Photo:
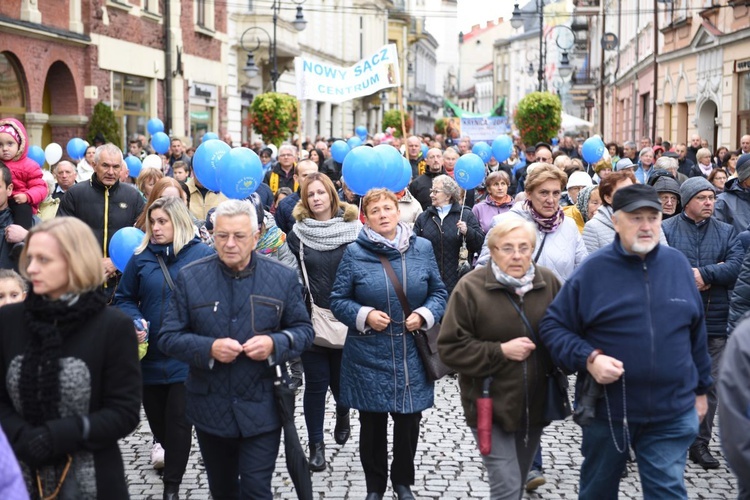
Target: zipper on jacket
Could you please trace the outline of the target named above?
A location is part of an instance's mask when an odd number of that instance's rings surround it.
[[[109,201],[109,187],[105,187],[104,217],[103,248],[103,257],[108,258],[107,246],[108,232],[108,223]],[[104,283],[104,288],[107,288],[107,279]]]
[[[646,295],[645,300],[648,324],[649,324],[650,342],[650,357],[649,380],[653,380],[654,370],[655,346],[655,337],[653,325],[653,321],[651,315],[651,296],[650,283],[646,261],[643,261],[643,270],[645,285],[645,289]],[[652,395],[651,386],[649,383],[648,388],[647,408],[651,409],[651,397]],[[623,385],[623,393],[625,390],[624,383]],[[623,407],[623,412],[626,410]],[[624,399],[626,396],[624,393]]]
[[[440,253],[439,270],[441,275],[443,275],[445,267],[444,258],[445,253],[444,252],[444,237],[443,239],[444,234],[442,226],[443,219],[440,220],[440,223],[438,223],[435,216],[432,216],[432,220],[438,228],[440,232]]]
[[[413,407],[411,399],[410,375],[408,365],[408,358],[406,337],[409,333],[406,329],[405,323],[406,321],[406,315],[405,311],[402,311],[402,315],[403,325],[402,330],[403,332],[402,337],[403,359],[405,378],[404,399],[403,404],[405,408],[407,393],[408,393],[410,411]],[[404,294],[408,302],[407,291],[406,266],[404,253],[401,253],[402,287],[404,291]]]

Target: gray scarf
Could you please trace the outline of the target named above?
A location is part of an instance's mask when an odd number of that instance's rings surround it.
[[[367,225],[364,226],[364,232],[370,240],[376,243],[380,243],[388,247],[396,249],[401,253],[405,252],[409,246],[410,237],[412,233],[404,222],[399,222],[397,226],[397,233],[395,239],[392,241],[387,239],[375,231]]]
[[[362,223],[358,219],[348,222],[344,221],[343,217],[335,217],[326,221],[319,221],[313,218],[306,218],[295,223],[293,227],[293,231],[300,239],[304,245],[318,251],[330,251],[352,242],[356,239],[362,227]]]
[[[531,262],[529,268],[524,276],[520,278],[514,278],[501,270],[494,261],[491,261],[491,268],[494,275],[498,282],[503,285],[514,290],[516,294],[522,297],[530,290],[533,288],[533,281],[535,274],[535,267],[533,262]]]

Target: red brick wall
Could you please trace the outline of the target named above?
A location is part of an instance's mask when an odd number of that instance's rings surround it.
[[[213,37],[202,34],[195,31],[194,15],[194,2],[183,2],[182,7],[180,23],[183,35],[184,53],[193,55],[216,61],[220,60],[221,56],[221,43]],[[218,32],[226,33],[226,2],[218,1],[214,5],[214,29]]]
[[[20,15],[21,4],[21,0],[4,0],[0,2],[0,14],[14,19],[18,19]]]
[[[134,16],[124,10],[113,7],[107,7],[109,25],[105,26],[103,22],[103,0],[95,0],[91,6],[91,32],[134,43],[151,48],[162,49],[164,44],[164,27],[156,22],[146,18]]]
[[[37,2],[39,11],[42,17],[42,24],[46,26],[50,26],[62,29],[68,30],[70,18],[69,0],[42,1]]]
[[[27,109],[32,112],[42,112],[42,99],[44,87],[50,68],[55,61],[60,61],[66,65],[71,74],[70,83],[76,87],[74,92],[77,97],[77,104],[72,107],[76,109],[65,107],[67,114],[78,114],[84,112],[82,105],[83,97],[84,71],[87,61],[85,56],[86,49],[81,47],[23,37],[0,32],[0,47],[13,54],[17,59],[21,67],[26,80],[27,100]]]

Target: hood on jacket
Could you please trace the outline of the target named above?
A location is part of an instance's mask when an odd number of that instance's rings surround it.
[[[14,158],[10,161],[19,161],[27,157],[28,151],[28,135],[24,126],[21,122],[13,118],[5,118],[0,121],[0,126],[7,125],[13,127],[18,134],[21,140],[18,152]]]
[[[657,193],[668,192],[676,195],[679,200],[680,194],[680,184],[676,180],[669,176],[662,175],[657,178],[653,185]]]
[[[742,187],[739,179],[736,177],[728,180],[725,185],[724,189],[724,193],[728,193],[730,192],[734,195],[746,200],[750,200],[750,191]]]
[[[336,216],[342,217],[345,222],[351,222],[358,219],[359,215],[359,208],[355,205],[344,202],[340,202],[340,209]],[[303,205],[301,201],[296,204],[293,210],[292,215],[296,221],[301,221],[308,218],[315,218]]]

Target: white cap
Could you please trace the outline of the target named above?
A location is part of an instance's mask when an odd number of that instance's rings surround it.
[[[586,172],[578,171],[574,171],[570,176],[567,183],[566,190],[575,187],[585,187],[594,186],[591,178]]]

